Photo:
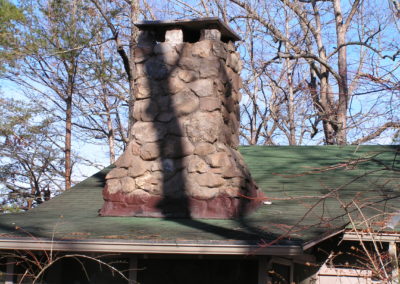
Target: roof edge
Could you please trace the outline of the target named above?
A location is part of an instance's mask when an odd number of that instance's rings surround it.
[[[388,242],[393,242],[400,243],[400,233],[398,232],[374,232],[356,231],[352,230],[350,231],[346,231],[343,236],[343,240],[348,241],[369,241]]]
[[[339,229],[341,230],[334,231],[328,234],[325,234],[321,237],[317,239],[313,240],[310,241],[305,243],[302,247],[304,251],[305,251],[322,242],[326,240],[336,236],[341,233],[343,233],[345,229]]]
[[[62,240],[40,239],[6,239],[4,238],[0,240],[0,249],[23,250],[46,251],[59,251],[102,252],[136,253],[157,254],[191,254],[214,255],[282,255],[290,256],[303,255],[303,250],[301,245],[278,245],[263,247],[259,245],[235,244],[205,244],[182,242],[177,241],[165,243],[153,243],[137,241],[109,240]]]

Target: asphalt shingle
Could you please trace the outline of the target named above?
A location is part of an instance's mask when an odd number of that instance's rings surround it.
[[[110,170],[107,168],[73,187],[70,191],[65,192],[40,206],[25,213],[0,215],[0,237],[39,237],[61,239],[115,239],[148,240],[152,242],[172,241],[176,240],[194,242],[227,242],[238,241],[251,242],[270,241],[279,239],[283,242],[304,242],[319,238],[323,235],[347,226],[349,222],[349,214],[356,221],[356,225],[362,227],[366,219],[377,230],[392,230],[385,227],[388,219],[399,211],[400,189],[400,146],[282,146],[278,147],[252,146],[239,148],[254,178],[272,204],[264,205],[251,215],[242,220],[197,220],[125,217],[99,217],[98,212],[103,203],[102,194],[105,174]],[[359,208],[365,214],[365,218],[361,217]]]

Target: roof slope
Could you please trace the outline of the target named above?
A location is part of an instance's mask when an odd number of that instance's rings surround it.
[[[261,207],[254,213],[242,220],[198,220],[122,217],[98,217],[98,211],[102,205],[102,189],[107,168],[75,186],[71,189],[36,208],[24,213],[14,214],[7,214],[0,216],[0,237],[5,238],[26,237],[64,239],[140,240],[154,242],[164,242],[185,241],[194,243],[201,242],[233,242],[238,241],[251,243],[263,241],[267,242],[279,239],[281,244],[297,244],[312,240],[344,227],[349,223],[348,212],[353,217],[358,227],[363,219],[358,215],[360,207],[375,228],[380,229],[385,226],[390,213],[398,212],[400,197],[400,167],[399,146],[316,146],[278,147],[252,146],[240,148],[253,176],[272,204]]]

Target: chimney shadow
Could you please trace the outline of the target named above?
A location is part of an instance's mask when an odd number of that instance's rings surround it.
[[[163,37],[164,42],[156,42],[157,36],[150,31],[142,31],[142,40],[152,51],[144,65],[144,70],[136,70],[145,73],[145,85],[149,87],[150,91],[144,117],[152,122],[152,129],[156,134],[156,140],[160,178],[161,198],[153,205],[161,212],[162,217],[176,223],[203,231],[213,233],[228,239],[242,240],[252,244],[256,243],[263,239],[272,240],[278,237],[254,226],[244,216],[262,202],[262,197],[239,153],[235,150],[230,153],[238,165],[234,169],[241,178],[236,179],[236,186],[239,190],[236,197],[226,197],[233,200],[234,211],[230,215],[241,228],[231,229],[218,226],[205,222],[193,215],[193,209],[198,213],[200,207],[207,208],[206,201],[199,201],[189,195],[192,185],[188,177],[188,167],[192,161],[188,157],[193,150],[187,135],[187,129],[183,129],[190,121],[184,117],[189,117],[190,113],[200,106],[199,100],[193,92],[185,86],[180,85],[183,79],[187,85],[191,82],[190,75],[196,80],[200,79],[199,74],[192,74],[193,66],[186,66],[197,61],[189,62],[185,61],[188,52],[192,52],[187,46],[185,30],[177,29],[171,31],[169,35]],[[238,105],[233,98],[235,90],[238,97],[240,85],[232,86],[240,82],[230,80],[231,74],[227,74],[225,69],[219,65],[220,76],[225,78],[224,94],[220,98],[222,105],[222,110],[231,110],[223,115],[224,125],[229,130],[223,129],[219,135],[227,145],[237,147],[240,140],[231,141],[237,133],[231,133],[230,129],[238,129],[240,125],[232,125],[232,114],[236,115],[236,121],[239,121],[239,113]],[[178,42],[181,35],[182,42],[174,43],[178,36]],[[177,74],[183,69],[185,74]],[[215,84],[212,88],[219,88]],[[224,210],[233,208],[220,208]]]
[[[147,79],[153,81],[153,84],[149,82],[151,93],[149,106],[154,105],[159,106],[159,112],[155,119],[158,123],[163,123],[163,127],[155,127],[158,136],[157,142],[159,157],[160,168],[162,175],[161,181],[162,195],[162,199],[155,205],[161,212],[164,218],[191,218],[189,200],[186,190],[186,180],[184,174],[184,170],[185,166],[183,160],[185,156],[184,144],[182,140],[184,136],[183,131],[179,122],[179,116],[172,95],[173,93],[170,78],[170,74],[174,72],[178,63],[169,61],[169,65],[164,53],[160,53],[156,58],[156,64],[150,61],[145,64]],[[150,116],[154,116],[154,109],[150,106],[145,112]],[[154,89],[154,81],[158,81],[162,89],[161,93],[159,89]],[[161,47],[159,52],[163,52]]]

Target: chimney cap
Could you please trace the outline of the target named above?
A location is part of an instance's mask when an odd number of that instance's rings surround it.
[[[199,31],[203,29],[211,28],[219,30],[221,33],[221,40],[225,42],[230,41],[237,41],[242,40],[227,24],[217,17],[203,17],[205,18],[185,19],[178,20],[158,21],[143,21],[135,23],[135,26],[139,28],[139,30],[156,30],[156,38],[163,38],[166,30],[174,29],[174,27],[181,28],[187,31]]]

